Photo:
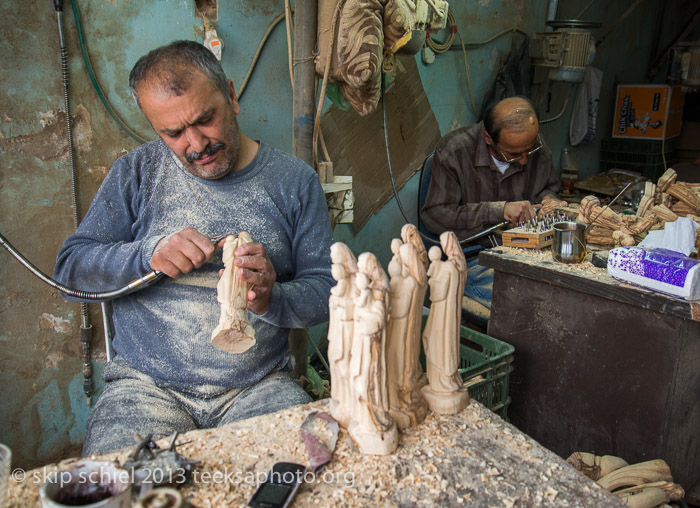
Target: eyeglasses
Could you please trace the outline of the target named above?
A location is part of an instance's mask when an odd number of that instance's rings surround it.
[[[510,164],[519,160],[523,157],[523,155],[531,156],[542,148],[543,146],[539,133],[536,139],[535,145],[528,151],[517,154],[510,153],[511,157],[512,158],[508,158],[504,152],[499,149],[494,144],[494,147],[498,153],[502,158],[502,162]]]

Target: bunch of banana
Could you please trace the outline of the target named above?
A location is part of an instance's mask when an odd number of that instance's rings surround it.
[[[583,452],[575,452],[567,459],[568,463],[607,490],[616,495],[629,506],[635,508],[653,508],[665,505],[671,501],[681,500],[685,495],[683,488],[678,484],[674,483],[670,469],[666,462],[660,459],[630,465],[622,458],[607,455],[601,456]]]

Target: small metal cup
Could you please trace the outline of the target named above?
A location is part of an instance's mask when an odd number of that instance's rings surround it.
[[[83,460],[67,469],[61,470],[49,476],[40,490],[40,495],[43,508],[62,508],[68,506],[79,506],[85,508],[131,508],[131,491],[132,485],[129,472],[114,463],[97,461]]]
[[[553,259],[558,262],[565,263],[578,263],[582,262],[586,255],[585,236],[586,225],[578,222],[570,221],[565,222],[561,222],[553,224],[553,241],[551,247]]]

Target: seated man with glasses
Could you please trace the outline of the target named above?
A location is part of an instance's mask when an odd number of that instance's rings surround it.
[[[446,230],[453,230],[460,240],[467,238],[505,220],[514,225],[532,219],[541,205],[545,214],[566,203],[555,198],[561,186],[558,174],[553,166],[551,153],[540,137],[536,111],[528,99],[521,97],[511,97],[492,105],[484,114],[483,122],[457,129],[444,136],[437,144],[432,163],[432,173],[424,206],[421,211],[421,219],[429,231],[437,235]],[[477,302],[478,315],[488,318],[490,307],[493,272],[476,264],[477,259],[468,260],[469,271],[465,295]],[[485,237],[479,243],[490,246],[489,240]]]

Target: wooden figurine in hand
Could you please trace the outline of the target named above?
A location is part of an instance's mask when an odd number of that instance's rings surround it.
[[[459,345],[460,341],[461,299],[466,279],[466,263],[458,241],[452,232],[446,232],[441,235],[440,239],[448,259],[442,262],[440,247],[432,246],[428,253],[431,263],[428,271],[431,306],[429,315],[423,335],[423,343],[426,357],[427,373],[429,384],[421,389],[430,409],[436,413],[447,414],[454,414],[465,408],[469,400],[469,396],[458,372],[460,353]]]
[[[219,324],[214,330],[211,337],[212,345],[221,350],[231,353],[243,353],[256,343],[255,331],[248,319],[246,311],[248,302],[247,298],[249,285],[238,276],[239,269],[234,264],[235,256],[234,252],[238,246],[254,241],[247,232],[241,232],[238,236],[230,235],[226,238],[223,249],[224,270],[217,286],[217,298],[221,307],[221,314]]]
[[[398,443],[398,435],[395,424],[388,413],[384,342],[385,338],[387,308],[382,288],[384,280],[374,281],[370,278],[369,273],[380,276],[377,270],[383,271],[376,259],[367,259],[373,254],[363,253],[358,262],[359,271],[356,278],[357,295],[354,302],[354,329],[351,358],[350,373],[354,392],[351,422],[347,430],[363,454],[384,455],[394,452]],[[377,282],[373,290],[372,282]]]
[[[354,311],[353,299],[356,293],[355,280],[358,269],[356,259],[348,247],[339,241],[331,245],[331,274],[338,284],[331,289],[329,301],[328,356],[330,370],[331,392],[330,412],[333,418],[346,429],[350,422],[353,396],[349,372],[354,323],[353,319]]]

